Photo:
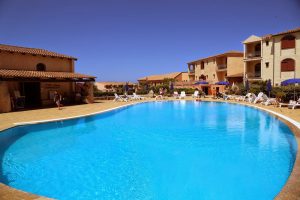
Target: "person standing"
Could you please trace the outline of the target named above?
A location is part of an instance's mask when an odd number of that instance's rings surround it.
[[[57,105],[59,110],[61,110],[62,103],[61,105],[61,103],[62,97],[56,90],[54,93],[54,101],[56,105]]]

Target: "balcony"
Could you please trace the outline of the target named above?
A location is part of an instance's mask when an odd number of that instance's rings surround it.
[[[261,51],[253,51],[255,52],[246,53],[246,58],[244,59],[249,60],[257,60],[261,59]]]
[[[219,71],[226,71],[227,69],[227,64],[217,64],[217,66],[216,70]]]
[[[261,74],[261,72],[257,72],[253,73],[254,72],[249,72],[246,74],[248,79],[251,80],[261,80],[262,79]]]

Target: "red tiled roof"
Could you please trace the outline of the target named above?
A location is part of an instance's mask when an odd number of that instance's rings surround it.
[[[77,73],[65,72],[58,72],[40,71],[36,71],[18,70],[14,70],[0,69],[0,78],[31,78],[50,79],[93,79],[97,77],[81,74]]]
[[[300,32],[300,27],[293,29],[282,32],[281,32],[274,34],[268,34],[264,36],[263,35],[263,39],[269,39],[273,36],[276,36],[286,34],[298,32]]]
[[[244,52],[233,50],[229,51],[228,51],[224,53],[211,56],[199,59],[194,61],[188,62],[188,64],[191,64],[197,62],[206,60],[217,57],[224,56],[230,56],[239,57],[243,57],[244,54],[242,53]]]
[[[166,74],[154,75],[148,76],[138,79],[138,81],[160,81],[166,79],[173,79],[175,78],[183,72],[175,72],[173,73]]]
[[[77,58],[70,56],[54,52],[43,49],[33,48],[24,47],[8,45],[0,44],[0,51],[14,52],[17,53],[23,53],[36,55],[47,56],[53,57],[64,58],[70,59],[77,60]]]

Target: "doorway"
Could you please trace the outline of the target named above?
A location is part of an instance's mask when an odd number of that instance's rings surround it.
[[[41,106],[41,95],[40,86],[40,82],[24,82],[23,84],[22,82],[23,93],[25,97],[25,107],[28,108],[33,108]]]
[[[208,86],[202,86],[202,90],[207,96],[209,92],[207,91],[209,90]]]
[[[259,78],[260,76],[261,78],[261,63],[257,63],[255,66],[255,77]]]

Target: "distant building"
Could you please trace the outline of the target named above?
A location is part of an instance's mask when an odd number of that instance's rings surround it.
[[[275,34],[271,34],[261,37],[253,35],[249,37],[243,42],[244,46],[244,78],[250,81],[255,81],[266,80],[270,79],[275,86],[279,86],[281,82],[287,79],[294,78],[300,78],[300,27],[295,29]]]
[[[42,49],[6,45],[0,44],[0,112],[8,112],[14,109],[21,108],[30,108],[54,104],[53,97],[54,91],[57,91],[64,96],[64,99],[69,102],[73,101],[76,97],[76,93],[79,93],[83,90],[85,90],[81,95],[88,97],[91,103],[93,100],[93,89],[89,83],[94,81],[95,77],[93,76],[86,75],[75,73],[75,61],[78,60],[74,57]],[[75,82],[80,83],[86,83],[76,87]]]
[[[104,92],[116,92],[123,89],[126,84],[128,85],[129,89],[133,90],[137,84],[129,82],[96,82],[95,85],[99,91]]]
[[[150,86],[157,86],[163,84],[166,79],[171,79],[175,81],[176,82],[187,82],[188,80],[188,73],[186,72],[176,72],[167,74],[154,75],[148,76],[138,79],[139,84],[147,84]]]
[[[224,53],[204,58],[199,59],[188,63],[188,74],[190,82],[203,80],[213,84],[220,81],[239,82],[243,82],[243,52],[235,51],[229,51]]]

